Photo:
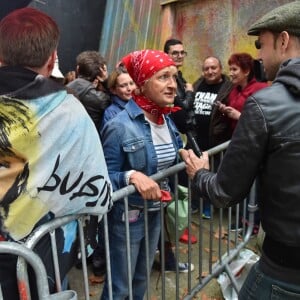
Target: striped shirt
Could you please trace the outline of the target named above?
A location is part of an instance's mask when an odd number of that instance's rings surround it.
[[[174,147],[167,123],[165,122],[161,125],[156,124],[148,120],[147,121],[149,122],[151,129],[151,133],[153,142],[157,157],[157,171],[159,171],[167,168],[174,164],[174,163],[176,156],[175,148]]]

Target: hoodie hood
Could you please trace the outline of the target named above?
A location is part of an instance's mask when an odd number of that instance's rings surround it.
[[[31,70],[18,66],[4,66],[0,68],[0,95],[8,96],[26,100],[33,99],[40,97],[45,96],[58,91],[65,90],[64,86],[50,79],[38,74]]]
[[[298,95],[300,95],[300,58],[296,58],[294,59],[290,59],[284,62],[281,66],[277,74],[276,79],[272,82],[274,83],[278,82],[284,84],[289,89],[291,93]]]

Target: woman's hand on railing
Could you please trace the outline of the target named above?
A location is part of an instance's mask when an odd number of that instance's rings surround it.
[[[161,192],[160,187],[157,182],[156,182],[152,179],[144,174],[140,172],[136,171],[137,172],[132,173],[130,177],[129,183],[134,185],[139,193],[140,193],[143,199],[148,200],[160,200],[161,198]]]

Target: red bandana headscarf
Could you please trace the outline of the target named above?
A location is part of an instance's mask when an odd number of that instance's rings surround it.
[[[157,72],[166,67],[175,66],[174,61],[165,53],[161,51],[155,50],[143,50],[139,51],[135,51],[123,57],[121,61],[125,66],[129,74],[138,87],[142,86],[145,82],[147,80],[153,76]],[[138,105],[144,110],[154,115],[158,115],[158,124],[163,124],[163,114],[167,114],[171,112],[181,109],[177,107],[160,107],[153,102],[149,99],[142,95],[133,95],[133,98]]]

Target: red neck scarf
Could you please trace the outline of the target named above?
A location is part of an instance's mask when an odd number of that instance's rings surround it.
[[[160,107],[150,100],[144,96],[142,95],[133,95],[134,100],[140,108],[149,113],[152,115],[157,116],[157,124],[160,125],[164,123],[164,120],[163,115],[168,114],[172,112],[175,112],[182,109],[179,107],[168,106],[166,107]]]

